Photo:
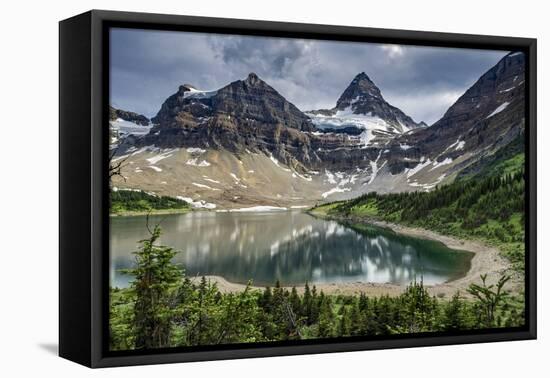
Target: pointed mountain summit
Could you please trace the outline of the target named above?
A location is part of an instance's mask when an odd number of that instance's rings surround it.
[[[253,72],[251,72],[244,81],[245,84],[249,86],[253,86],[257,84],[266,84]]]
[[[354,78],[338,99],[334,108],[311,111],[307,113],[318,130],[326,132],[333,132],[359,135],[361,142],[365,147],[372,144],[377,137],[384,139],[407,132],[414,129],[426,126],[424,122],[417,123],[412,118],[396,107],[389,104],[383,97],[380,90],[364,71],[354,77]]]
[[[355,77],[337,101],[336,108],[340,110],[344,110],[353,104],[357,103],[358,98],[364,101],[370,99],[374,101],[384,100],[379,89],[363,71]]]
[[[309,118],[294,105],[288,101],[280,94],[254,73],[250,73],[246,79],[233,82],[226,86],[220,89],[212,99],[212,107],[217,112],[223,112],[235,117],[259,122],[269,124],[279,124],[288,127],[304,131],[312,130],[314,129]]]
[[[395,129],[397,132],[402,133],[425,125],[423,122],[417,123],[410,117],[398,108],[391,105],[384,99],[379,88],[374,83],[364,72],[360,72],[352,81],[337,101],[336,109],[343,112],[350,112],[357,115],[368,115],[379,118]]]

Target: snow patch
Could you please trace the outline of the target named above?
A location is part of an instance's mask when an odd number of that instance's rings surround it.
[[[291,172],[291,170],[280,165],[279,161],[272,155],[270,153],[270,160],[278,167],[285,171],[290,172]]]
[[[271,206],[262,205],[264,206],[256,206],[244,208],[230,209],[229,212],[267,212],[278,211],[282,211],[289,210],[285,207],[281,207]]]
[[[148,166],[148,168],[150,168],[156,171],[157,172],[162,172],[162,169],[156,166],[152,165]]]
[[[186,87],[190,90],[185,92],[184,93],[184,98],[207,99],[206,98],[212,97],[217,94],[217,90],[208,90],[210,91],[204,90],[199,90],[195,88],[190,87]]]
[[[187,148],[187,150],[188,153],[192,153],[201,154],[207,152],[205,151],[207,150],[196,147],[191,147]]]
[[[400,119],[398,119],[398,123],[399,123],[402,129],[402,133],[406,133],[406,132],[410,131],[409,127],[407,127],[405,123]]]
[[[199,162],[198,159],[199,158],[195,158],[187,160],[186,164],[188,165],[200,167],[207,167],[211,165],[208,161],[204,160],[203,160]]]
[[[247,188],[247,186],[241,183],[241,179],[235,174],[234,173],[230,173],[230,176],[235,180],[235,184],[240,186],[244,188]]]
[[[203,200],[193,201],[193,199],[189,197],[176,196],[176,198],[184,201],[191,205],[194,208],[216,209],[216,205],[212,203],[209,203]]]
[[[312,177],[304,175],[299,174],[299,173],[294,171],[292,175],[293,178],[298,177],[309,182],[313,181],[312,180]]]
[[[417,182],[410,182],[409,185],[413,187],[418,187],[423,188],[426,192],[429,191],[437,186],[446,176],[446,174],[441,174],[443,175],[439,176],[437,180],[431,183],[422,184]]]
[[[512,87],[499,91],[499,93],[505,93],[510,91],[516,88],[514,85],[513,87]]]
[[[378,172],[387,162],[388,161],[384,161],[384,162],[379,168],[377,164],[381,156],[382,152],[383,151],[380,151],[375,161],[370,161],[371,171],[371,176],[367,184],[367,185],[372,183],[376,177]]]
[[[212,179],[205,176],[203,176],[203,179],[206,181],[213,182],[211,183],[221,184],[221,182],[217,180]]]
[[[349,183],[354,184],[358,176],[357,174],[351,175],[347,175],[343,172],[339,172],[333,173],[328,170],[325,170],[325,175],[329,184],[336,184],[336,187],[333,188],[326,192],[322,193],[322,197],[325,198],[332,194],[339,192],[346,192],[351,190],[351,188],[345,188],[342,186],[349,184]]]
[[[126,154],[118,156],[113,158],[112,161],[113,162],[123,159],[127,159],[128,157],[137,155],[146,152],[157,152],[161,149],[153,145],[148,145],[150,146],[145,146],[139,149],[137,149],[133,146],[129,148],[126,152]]]
[[[335,179],[335,177],[330,171],[326,170],[325,169],[325,174],[327,177],[328,183],[332,184],[336,184],[337,183]]]
[[[158,155],[145,159],[151,164],[155,164],[162,160],[172,156],[178,149],[172,149],[165,152],[159,153]]]
[[[193,185],[200,188],[216,191],[220,191],[220,189],[210,187],[210,186],[203,184],[192,182],[192,186]]]
[[[336,186],[338,187],[333,188],[326,192],[322,193],[322,197],[325,198],[335,193],[342,192],[348,192],[352,189],[348,188],[343,188]]]
[[[114,121],[111,121],[110,124],[114,130],[116,130],[121,138],[125,137],[129,135],[144,135],[148,134],[152,127],[152,124],[146,125],[148,126],[141,125],[128,121],[119,118]]]
[[[374,138],[373,130],[367,129],[361,133],[359,137],[360,139],[360,143],[365,149],[369,144]]]
[[[459,137],[455,142],[450,145],[444,150],[442,154],[448,151],[449,150],[454,148],[455,151],[463,149],[465,145],[465,141],[461,141]]]
[[[453,160],[451,158],[447,157],[447,158],[440,162],[434,161],[433,166],[430,170],[431,171],[432,171],[442,166],[451,164]]]
[[[316,114],[308,113],[308,115],[311,119],[313,124],[320,130],[331,129],[336,129],[350,127],[354,127],[358,129],[364,129],[365,131],[361,133],[360,140],[362,145],[367,146],[374,138],[373,131],[376,130],[394,134],[395,132],[395,128],[391,127],[388,123],[379,117],[375,116],[370,112],[366,114],[354,114],[351,104],[350,106],[343,110],[338,110],[335,114],[331,115]]]
[[[405,171],[408,179],[414,175],[419,172],[426,167],[432,163],[430,159],[424,160],[426,158],[422,156],[421,161],[418,165],[413,168],[407,168]]]
[[[486,117],[486,119],[488,119],[497,114],[501,112],[507,108],[507,106],[511,103],[507,102],[504,102],[504,103],[497,107],[491,114]]]

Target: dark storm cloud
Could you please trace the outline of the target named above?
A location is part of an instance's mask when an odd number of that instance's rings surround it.
[[[233,37],[226,37],[224,38],[211,38],[209,41],[217,56],[221,57],[224,63],[231,65],[237,65],[244,69],[248,69],[252,67],[276,77],[282,77],[286,74],[286,69],[301,57],[304,51],[302,41],[285,39],[268,39]]]
[[[380,88],[387,101],[398,107],[418,121],[423,120],[429,123],[436,121],[458,97],[507,52],[360,43],[199,34],[115,29],[111,36],[111,99],[115,106],[153,116],[167,97],[176,91],[179,84],[188,83],[202,89],[217,89],[233,81],[245,78],[250,72],[254,72],[302,110],[333,107],[339,96],[356,74],[364,71]]]

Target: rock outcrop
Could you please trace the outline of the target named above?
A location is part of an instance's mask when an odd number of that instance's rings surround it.
[[[118,119],[122,119],[122,120],[134,123],[138,125],[147,126],[150,124],[150,120],[144,115],[129,111],[113,108],[115,107],[109,106],[109,117],[110,121],[115,121]]]

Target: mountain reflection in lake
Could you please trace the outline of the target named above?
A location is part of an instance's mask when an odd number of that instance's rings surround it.
[[[277,279],[284,285],[301,285],[306,282],[315,283],[365,282],[405,284],[422,276],[425,284],[436,284],[464,276],[470,268],[471,253],[452,250],[438,242],[400,235],[386,229],[368,226],[350,227],[331,221],[318,219],[298,211],[282,211],[259,213],[232,213],[198,212],[150,217],[150,224],[161,222],[163,234],[160,242],[181,251],[174,260],[183,265],[188,275],[219,275],[231,282],[246,283],[251,279],[256,286],[273,285]],[[132,253],[137,247],[137,241],[148,237],[145,217],[112,217],[111,222],[111,286],[126,287],[132,278],[122,274],[117,270],[131,267],[134,261]]]

